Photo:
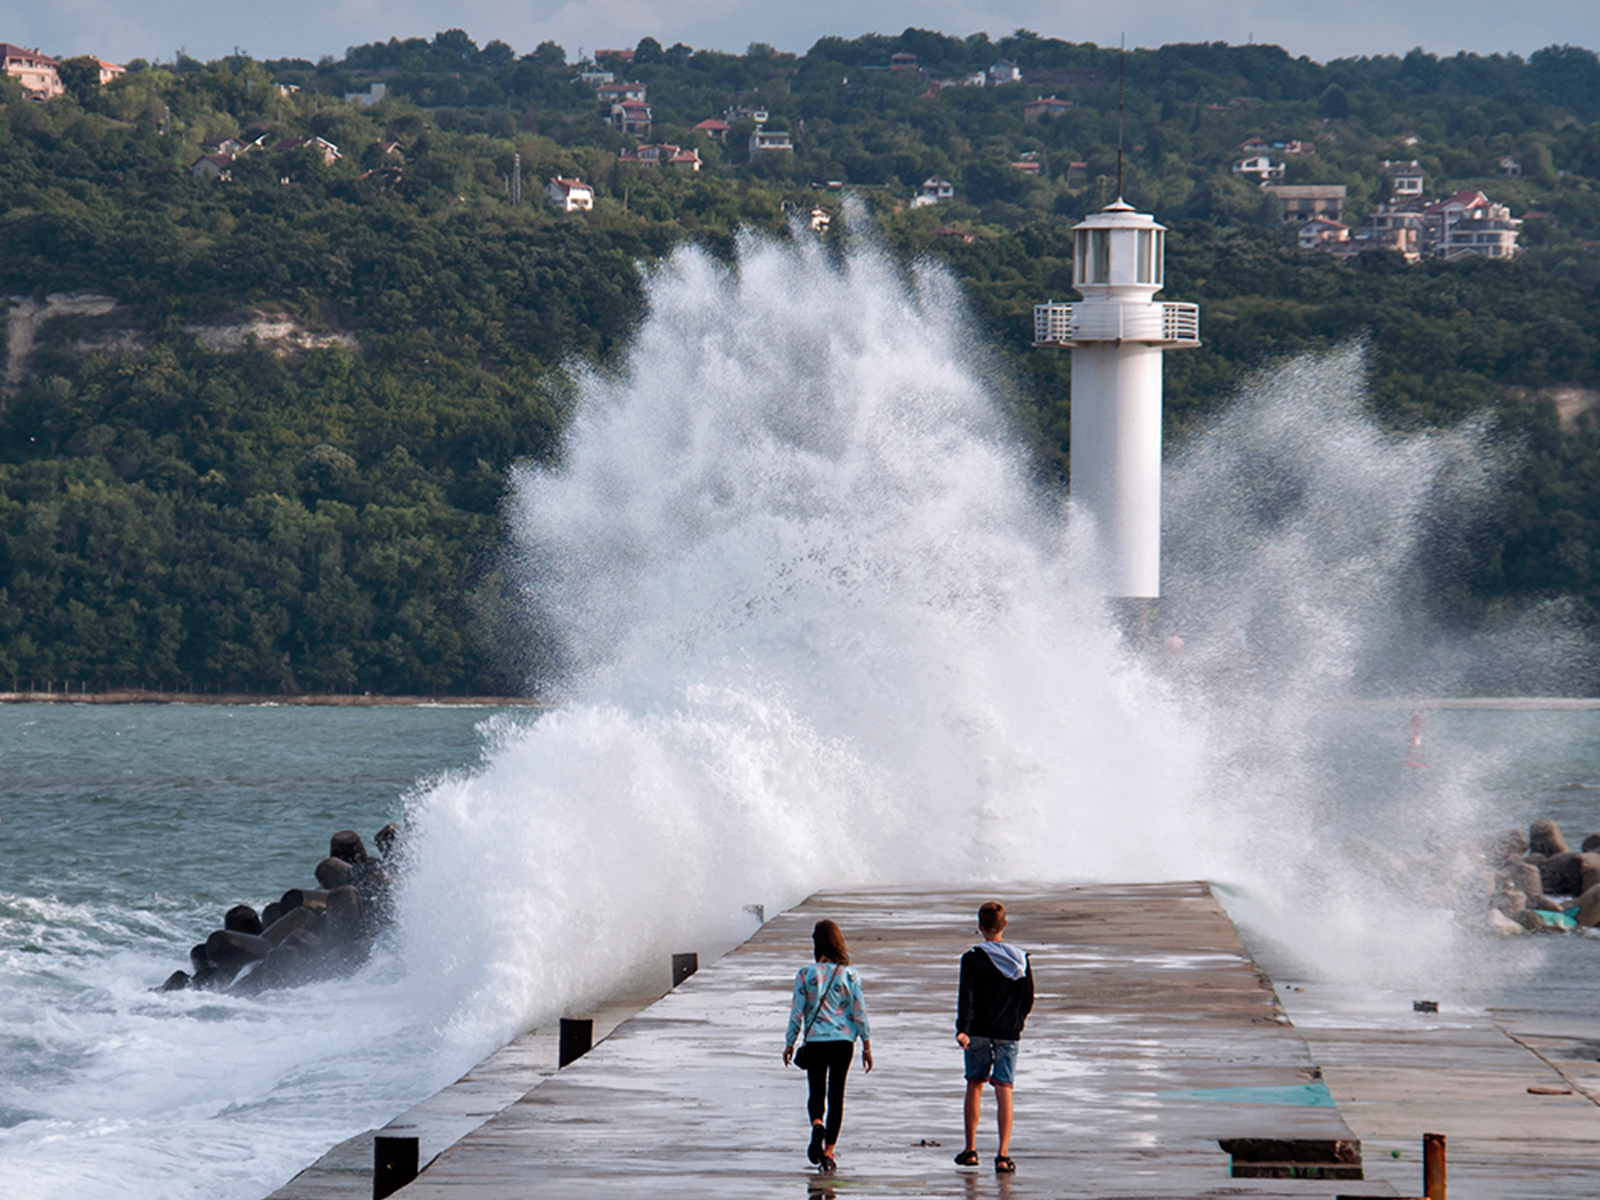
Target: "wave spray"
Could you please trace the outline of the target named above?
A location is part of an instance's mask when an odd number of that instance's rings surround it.
[[[936,267],[903,268],[859,242],[837,258],[807,237],[790,244],[746,236],[730,266],[694,249],[679,250],[647,279],[647,313],[622,371],[578,378],[579,404],[559,466],[519,472],[509,513],[529,608],[561,665],[560,706],[532,724],[505,724],[485,769],[419,796],[410,813],[415,846],[404,921],[409,970],[433,981],[441,1013],[473,1014],[498,1036],[606,991],[671,950],[729,945],[752,927],[744,906],[784,907],[823,887],[899,881],[1215,878],[1268,898],[1260,912],[1287,922],[1311,890],[1333,889],[1348,904],[1346,928],[1317,934],[1321,953],[1374,963],[1359,946],[1391,899],[1338,865],[1342,818],[1316,715],[1361,684],[1374,632],[1388,631],[1425,511],[1473,491],[1474,432],[1396,440],[1378,433],[1361,413],[1359,348],[1265,378],[1170,471],[1168,537],[1174,597],[1161,619],[1188,641],[1175,660],[1127,643],[1107,621],[1085,521],[1039,487],[998,406],[992,372],[951,277]],[[1439,772],[1418,786],[1439,794],[1439,819],[1463,819],[1462,779]],[[1273,473],[1284,495],[1262,496],[1261,472]],[[1386,963],[1415,961],[1409,945]]]

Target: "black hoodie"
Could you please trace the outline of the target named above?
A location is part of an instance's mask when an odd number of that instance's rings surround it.
[[[1030,959],[1023,977],[1015,980],[1006,977],[981,947],[973,947],[961,958],[956,1031],[972,1037],[986,1037],[1004,1040],[1019,1040],[1034,1001],[1034,980]]]

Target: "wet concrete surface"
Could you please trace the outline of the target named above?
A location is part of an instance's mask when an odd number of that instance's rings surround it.
[[[1409,997],[1315,983],[1282,983],[1278,989],[1284,1006],[1322,1068],[1331,1094],[1364,1148],[1368,1178],[1386,1181],[1420,1195],[1420,1140],[1425,1131],[1447,1135],[1449,1195],[1457,1200],[1589,1200],[1600,1195],[1600,1032],[1574,1016],[1508,1009],[1474,1009],[1442,1001],[1439,1013],[1413,1013]]]
[[[552,1027],[527,1032],[479,1063],[455,1083],[424,1100],[379,1129],[364,1132],[341,1142],[265,1200],[370,1200],[373,1194],[374,1142],[376,1135],[418,1138],[420,1163],[424,1164],[503,1111],[557,1071],[559,1029]],[[620,995],[582,1014],[594,1021],[593,1036],[597,1041],[660,998],[660,992]]]
[[[1072,1197],[1331,1197],[1346,1193],[1399,1195],[1391,1183],[1233,1179],[1218,1139],[1240,1137],[1348,1139],[1352,1135],[1323,1085],[1304,1041],[1286,1019],[1271,986],[1245,953],[1226,915],[1202,882],[1137,885],[926,887],[822,893],[767,923],[752,939],[622,1025],[583,1059],[548,1078],[444,1151],[400,1196],[407,1200],[506,1200],[537,1197],[783,1196]],[[992,1096],[986,1095],[979,1170],[956,1169],[951,1159],[961,1148],[962,1057],[952,1035],[958,958],[975,940],[975,909],[991,897],[1003,900],[1012,914],[1008,938],[1031,952],[1039,991],[1018,1064],[1013,1178],[995,1176]],[[805,1077],[780,1061],[793,972],[810,958],[810,929],[823,916],[840,921],[862,976],[878,1069],[852,1068],[836,1177],[822,1177],[806,1163]],[[278,1200],[310,1200],[312,1193],[283,1192]]]

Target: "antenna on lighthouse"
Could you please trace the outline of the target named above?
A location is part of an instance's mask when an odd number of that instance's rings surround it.
[[[1121,34],[1119,56],[1119,95],[1118,118],[1117,171],[1117,198],[1120,203],[1123,196],[1123,152],[1124,130],[1124,104],[1126,36],[1125,31]]]

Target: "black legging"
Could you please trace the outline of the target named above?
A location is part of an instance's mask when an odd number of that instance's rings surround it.
[[[824,1096],[826,1100],[827,1119],[825,1124],[824,1144],[831,1147],[837,1142],[841,1127],[846,1079],[853,1055],[855,1041],[830,1040],[807,1043],[812,1047],[810,1061],[807,1070],[809,1087],[808,1112],[813,1123],[824,1118]]]

